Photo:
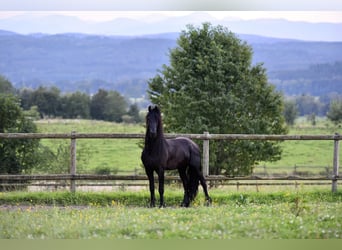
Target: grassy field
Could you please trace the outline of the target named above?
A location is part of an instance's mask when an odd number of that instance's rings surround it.
[[[261,171],[264,165],[268,166],[268,172],[271,173],[275,172],[282,173],[292,171],[294,171],[296,166],[296,171],[305,172],[311,172],[315,174],[321,174],[325,172],[327,167],[332,172],[333,156],[333,149],[334,141],[286,141],[281,144],[283,151],[281,160],[274,162],[263,162],[257,167],[257,171]],[[297,119],[295,126],[291,127],[288,134],[297,135],[332,135],[336,133],[342,133],[342,127],[333,125],[333,124],[325,119],[318,119],[317,123],[314,127],[303,118]],[[342,158],[340,157],[340,164],[342,164]]]
[[[78,173],[84,173],[91,172],[98,168],[107,168],[120,171],[123,173],[143,172],[140,159],[141,149],[138,145],[142,140],[114,139],[83,139],[77,141],[78,159]],[[317,174],[321,174],[325,172],[325,168],[332,169],[333,154],[333,141],[286,141],[281,144],[283,149],[282,159],[276,162],[262,162],[256,167],[255,171],[260,173],[267,172],[268,174],[279,173],[289,174],[295,170],[299,172],[311,172]],[[144,127],[141,125],[131,125],[97,121],[77,120],[43,120],[37,122],[39,132],[49,133],[50,132],[68,133],[75,131],[82,133],[92,132],[105,133],[144,133]],[[318,119],[316,126],[311,125],[303,118],[298,120],[295,126],[290,129],[290,134],[315,134],[330,135],[337,132],[342,134],[342,128],[334,125],[324,119]],[[44,144],[57,151],[57,145],[61,144],[68,148],[69,140],[47,140],[42,140]],[[342,157],[340,157],[340,165],[342,165]]]
[[[213,206],[207,207],[202,204],[203,197],[199,196],[192,208],[181,208],[177,205],[181,198],[181,192],[169,191],[167,197],[168,206],[162,209],[146,207],[148,196],[148,192],[86,193],[79,193],[73,194],[61,192],[51,193],[0,193],[0,239],[12,238],[17,239],[196,239],[317,239],[325,238],[334,239],[342,239],[342,193],[333,194],[327,191],[255,193],[255,192],[228,193],[221,190],[212,190]]]
[[[141,140],[135,139],[83,139],[81,140],[77,140],[77,150],[79,159],[78,162],[78,173],[84,173],[91,172],[98,168],[108,168],[113,170],[134,172],[135,170],[142,171],[140,157],[141,153],[141,149],[138,144],[141,143]],[[79,120],[42,120],[37,122],[39,132],[46,133],[71,133],[71,131],[75,131],[79,133],[144,133],[144,129],[142,125],[121,124],[101,121]],[[53,150],[57,151],[57,145],[63,144],[66,148],[71,143],[67,140],[53,140],[45,139],[41,141]]]

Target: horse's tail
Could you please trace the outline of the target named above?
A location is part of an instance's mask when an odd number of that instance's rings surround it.
[[[189,195],[190,201],[193,201],[195,198],[198,192],[199,181],[199,177],[196,169],[192,166],[190,166],[188,171],[189,181]]]

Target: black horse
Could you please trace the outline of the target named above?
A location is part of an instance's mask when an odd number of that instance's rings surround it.
[[[172,139],[164,139],[162,120],[161,117],[161,112],[157,106],[149,106],[146,118],[146,128],[145,143],[141,158],[145,168],[145,170],[149,180],[150,198],[150,206],[155,207],[154,178],[154,170],[157,174],[159,183],[160,207],[165,206],[164,201],[164,171],[169,170],[178,169],[180,177],[183,183],[184,191],[184,197],[181,205],[187,208],[197,195],[199,183],[201,182],[208,206],[211,202],[211,198],[209,196],[205,179],[201,171],[201,160],[199,147],[190,139],[183,137]]]

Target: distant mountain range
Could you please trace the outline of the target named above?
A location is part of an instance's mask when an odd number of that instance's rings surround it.
[[[244,20],[227,18],[219,20],[206,13],[200,12],[196,12],[187,16],[163,18],[152,21],[143,21],[126,18],[119,18],[104,22],[96,22],[84,21],[76,17],[57,15],[32,15],[28,14],[4,19],[0,19],[0,29],[7,30],[23,34],[40,33],[50,34],[71,33],[79,33],[103,35],[118,35],[122,36],[127,35],[140,35],[179,32],[185,28],[187,24],[193,24],[198,25],[204,22],[210,22],[215,25],[219,24],[228,27],[232,32],[242,34],[248,34],[272,37],[296,39],[310,41],[342,41],[342,23],[321,23],[293,22],[281,19],[272,19]]]
[[[48,86],[55,85],[64,92],[72,92],[78,90],[93,94],[100,88],[117,90],[128,97],[139,98],[146,94],[147,80],[155,75],[162,65],[169,63],[168,51],[177,45],[178,32],[129,36],[92,35],[82,33],[66,33],[58,34],[32,33],[25,35],[0,29],[0,74],[5,76],[18,88],[24,87],[35,88],[41,85]],[[342,42],[303,41],[292,39],[284,39],[252,35],[238,34],[239,38],[247,42],[253,49],[253,63],[264,63],[270,82],[287,95],[309,94],[319,96],[335,93],[342,94]],[[56,21],[58,25],[62,27],[61,23]]]

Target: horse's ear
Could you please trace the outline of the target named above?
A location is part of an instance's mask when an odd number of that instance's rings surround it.
[[[161,112],[160,111],[157,105],[151,105],[148,107],[148,111],[151,112],[152,110],[156,110],[157,112]]]

